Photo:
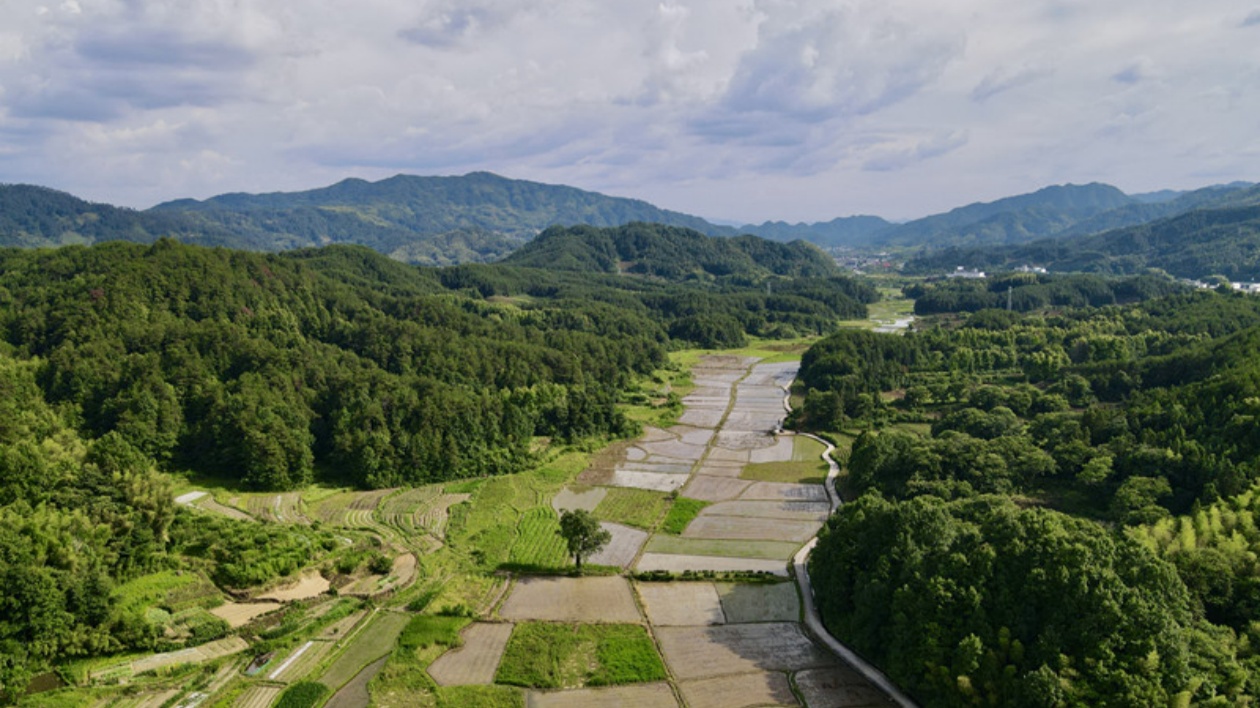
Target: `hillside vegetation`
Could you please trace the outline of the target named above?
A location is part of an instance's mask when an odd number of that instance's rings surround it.
[[[1260,476],[1260,437],[1254,435],[1260,397],[1260,299],[1237,294],[1182,292],[1165,295],[1141,282],[1071,277],[1013,285],[1013,295],[1029,312],[981,309],[965,315],[989,291],[972,283],[946,283],[923,291],[918,307],[939,314],[905,337],[843,331],[817,342],[803,357],[800,377],[807,394],[794,422],[850,440],[844,486],[855,499],[830,520],[810,565],[825,620],[837,635],[878,664],[926,706],[995,705],[1247,705],[1260,691],[1260,584],[1252,519]]]

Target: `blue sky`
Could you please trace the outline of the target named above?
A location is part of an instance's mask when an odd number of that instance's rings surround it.
[[[862,212],[903,219],[1064,182],[1106,181],[1132,192],[1260,178],[1260,6],[1237,0],[915,0],[618,0],[164,0],[0,0],[0,182],[43,183],[94,200],[139,207],[179,197],[317,187],[351,176],[376,179],[399,173],[454,174],[480,170],[645,199],[668,208],[735,221],[822,220]]]

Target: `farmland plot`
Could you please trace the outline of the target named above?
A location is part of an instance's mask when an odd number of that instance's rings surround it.
[[[301,497],[299,491],[280,494],[256,494],[245,497],[245,508],[253,516],[259,519],[281,523],[295,523],[309,525],[310,520],[303,511]]]
[[[620,708],[677,708],[678,704],[668,684],[661,682],[636,685],[551,692],[531,691],[527,692],[527,705],[531,708],[588,708],[592,706],[614,706]]]
[[[800,706],[793,693],[786,674],[777,672],[759,672],[732,676],[726,676],[682,682],[680,689],[690,708],[745,708],[755,706]]]
[[[802,543],[814,536],[822,522],[814,519],[806,520],[742,516],[722,516],[703,513],[692,521],[682,535],[686,538],[788,541]]]
[[[249,687],[234,703],[234,708],[269,708],[281,694],[282,688],[275,686],[258,686]]]
[[[440,686],[491,684],[514,626],[509,623],[472,623],[462,631],[463,645],[446,652],[429,666],[429,673]]]
[[[783,582],[779,583],[717,583],[716,589],[721,601],[722,609],[729,623],[777,622],[795,622],[800,620],[800,601],[795,583]]]
[[[590,564],[600,565],[626,567],[631,564],[648,537],[648,532],[622,525],[609,522],[601,522],[599,526],[611,534],[611,540],[602,550],[587,559]]]
[[[334,691],[356,676],[363,668],[392,651],[399,635],[411,617],[403,613],[383,611],[378,613],[354,637],[332,664],[318,680]]]
[[[688,484],[683,490],[683,494],[688,497],[705,501],[716,502],[736,499],[750,486],[751,482],[724,476],[712,476],[704,472],[702,467],[701,474],[694,475]]]
[[[196,500],[192,505],[197,508],[234,519],[244,521],[257,521],[256,518],[235,507],[223,505],[219,503],[211,496],[207,495]]]
[[[526,577],[519,580],[499,612],[504,619],[516,621],[530,620],[560,622],[600,622],[633,623],[642,621],[627,580],[619,576],[571,578]]]
[[[280,604],[274,602],[246,603],[228,602],[210,610],[211,614],[224,620],[234,629],[245,625],[258,616],[281,608]]]
[[[668,664],[679,679],[686,680],[745,673],[829,667],[838,664],[836,659],[812,643],[795,623],[761,623],[757,624],[732,624],[708,627],[659,627],[655,632]]]
[[[643,582],[635,585],[649,622],[655,626],[702,626],[722,624],[726,622],[719,595],[713,584],[709,582]]]
[[[278,602],[288,602],[316,597],[330,590],[330,582],[317,571],[306,571],[296,583],[287,584],[260,595],[255,599],[262,600],[272,600]]]
[[[557,568],[566,566],[568,559],[566,543],[559,533],[559,521],[554,511],[549,507],[536,507],[526,512],[518,525],[518,533],[509,555],[509,562],[524,565]]]
[[[552,502],[552,507],[558,513],[564,510],[575,510],[582,509],[592,513],[607,493],[607,489],[599,487],[577,489],[567,488],[557,493]]]
[[[884,693],[874,688],[861,676],[851,669],[841,666],[813,669],[798,672],[795,677],[798,688],[810,708],[893,708],[897,706]]]

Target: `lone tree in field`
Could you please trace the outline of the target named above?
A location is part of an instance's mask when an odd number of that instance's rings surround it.
[[[599,552],[611,539],[611,534],[600,526],[598,521],[587,511],[583,509],[563,510],[561,514],[559,534],[566,540],[568,553],[574,557],[576,567],[580,572],[583,558]]]

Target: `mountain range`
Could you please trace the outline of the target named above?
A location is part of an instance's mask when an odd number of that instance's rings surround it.
[[[375,182],[351,178],[317,190],[260,194],[230,193],[203,200],[178,199],[141,211],[91,203],[56,190],[28,185],[0,185],[0,246],[44,247],[112,240],[151,242],[166,235],[186,242],[248,250],[277,251],[338,243],[364,245],[405,263],[437,265],[501,260],[553,225],[613,227],[639,222],[689,229],[710,236],[756,235],[774,241],[804,240],[826,248],[902,251],[922,268],[937,267],[941,258],[983,265],[1000,257],[1052,263],[1075,263],[1081,259],[1063,254],[1093,249],[1108,261],[1086,259],[1091,268],[1120,271],[1137,267],[1166,267],[1161,259],[1138,258],[1112,244],[1126,237],[1096,240],[1112,231],[1148,226],[1160,233],[1183,233],[1191,224],[1220,222],[1212,217],[1182,219],[1173,227],[1154,226],[1163,221],[1218,210],[1237,210],[1260,204],[1260,187],[1247,183],[1218,185],[1192,191],[1167,190],[1131,195],[1104,183],[1050,186],[1030,193],[969,205],[900,224],[865,214],[809,224],[778,221],[733,228],[633,199],[614,197],[566,186],[510,179],[482,171],[461,176],[431,177],[400,175]],[[1244,246],[1217,249],[1240,257],[1233,272],[1249,272],[1249,262],[1260,260]],[[1209,265],[1213,259],[1183,257],[1170,272]],[[1235,237],[1248,230],[1249,219],[1240,216],[1239,229],[1226,235],[1216,227],[1211,238]],[[1037,243],[1029,252],[1008,249]]]

